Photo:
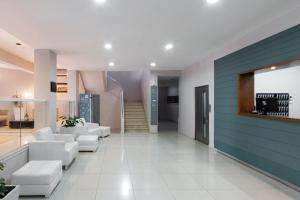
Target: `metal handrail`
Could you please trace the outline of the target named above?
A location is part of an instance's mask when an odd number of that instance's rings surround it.
[[[121,115],[121,134],[124,134],[125,130],[125,122],[124,107],[124,93],[122,85],[116,80],[110,76],[108,75],[107,74],[107,78],[111,80],[117,84],[121,89],[120,95],[120,99]]]

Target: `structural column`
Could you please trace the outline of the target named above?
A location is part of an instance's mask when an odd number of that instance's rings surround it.
[[[78,112],[79,94],[79,72],[74,70],[68,70],[68,90],[69,100],[73,102],[75,105],[74,109],[75,109],[73,113],[71,113],[77,116],[78,116]]]
[[[56,92],[51,92],[50,88],[51,82],[56,82],[57,59],[56,55],[53,51],[45,49],[38,49],[34,51],[34,94],[36,99],[45,99],[47,102],[44,104],[37,103],[35,107],[35,122],[36,128],[40,128],[44,126],[50,126],[54,132],[56,129]]]

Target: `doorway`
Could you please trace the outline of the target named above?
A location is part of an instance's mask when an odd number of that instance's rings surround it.
[[[195,90],[195,139],[207,145],[209,145],[209,87],[210,86],[206,85],[204,86],[196,87]]]
[[[161,132],[176,132],[177,134],[178,126],[178,117],[179,107],[178,103],[179,93],[178,91],[179,77],[165,77],[159,76],[158,79],[158,131]]]

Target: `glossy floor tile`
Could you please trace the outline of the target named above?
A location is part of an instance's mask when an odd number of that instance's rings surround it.
[[[127,134],[123,136],[114,134],[107,138],[101,140],[100,146],[97,152],[93,153],[80,153],[71,167],[65,171],[63,179],[53,193],[49,200],[228,200],[266,200],[270,199],[275,200],[300,200],[300,193],[293,190],[263,175],[228,158],[208,147],[185,136],[179,135],[175,132],[166,132],[158,134]],[[34,198],[20,198],[23,199],[34,199],[38,200],[45,199],[40,197]]]

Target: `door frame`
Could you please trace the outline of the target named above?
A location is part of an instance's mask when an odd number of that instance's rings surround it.
[[[195,115],[195,137],[194,139],[207,145],[209,145],[210,139],[210,134],[209,136],[210,131],[210,127],[209,123],[210,123],[209,117],[210,113],[210,109],[209,92],[209,85],[201,85],[203,86],[199,86],[195,87],[194,95],[195,105],[195,113],[194,111]],[[196,111],[197,105],[197,98],[196,93],[198,88],[205,88],[207,91],[207,117],[206,121],[207,129],[207,141],[201,141],[197,139],[196,135],[197,115],[197,109]]]

